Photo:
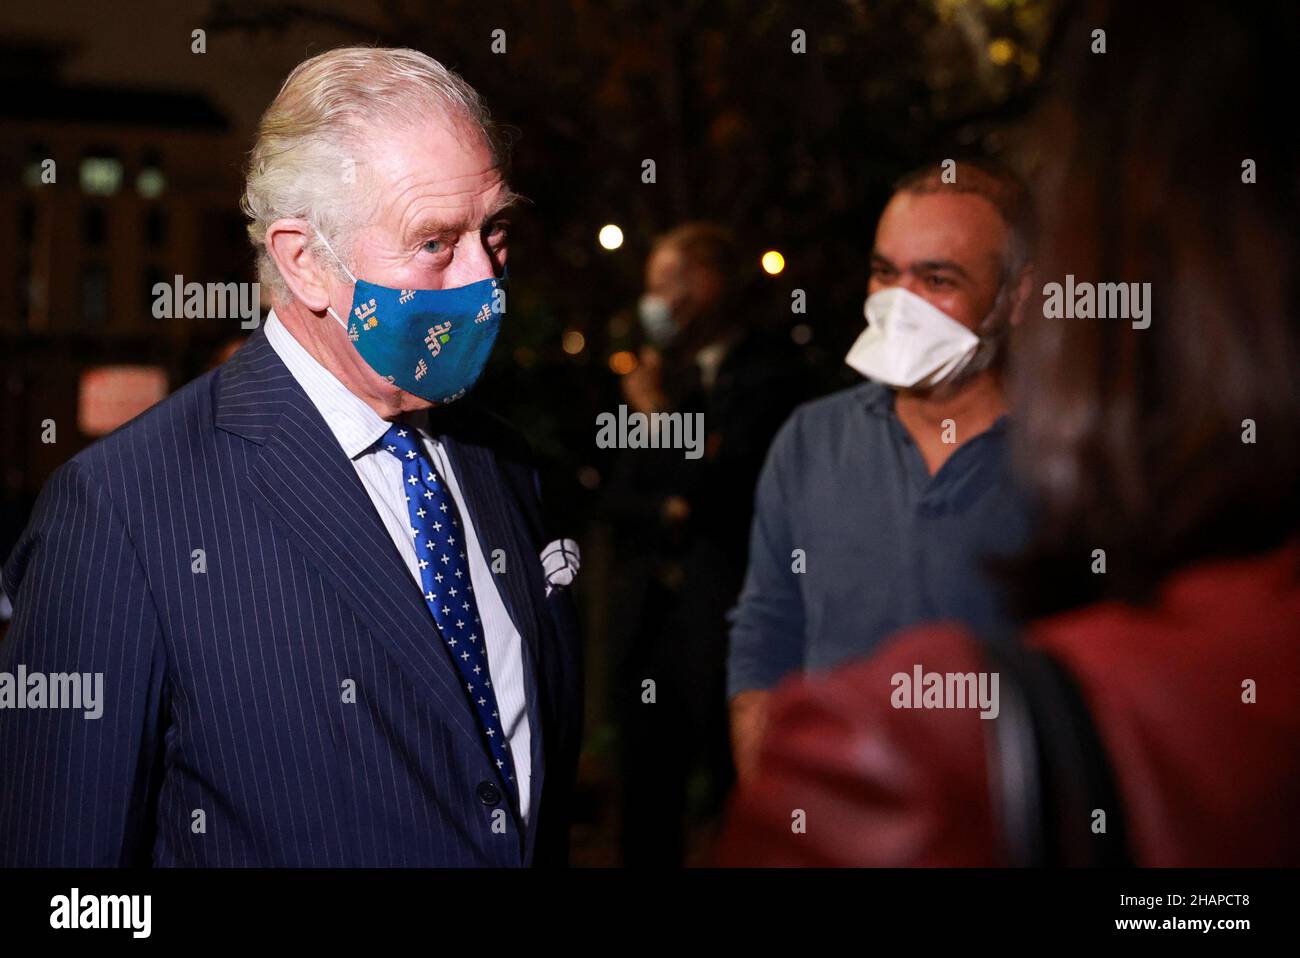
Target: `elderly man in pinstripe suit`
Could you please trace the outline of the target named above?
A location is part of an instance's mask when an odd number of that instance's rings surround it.
[[[263,285],[275,305],[263,328],[229,361],[63,465],[49,481],[3,575],[16,615],[0,654],[0,673],[103,675],[102,716],[50,708],[0,709],[0,865],[403,866],[546,864],[562,861],[581,726],[581,658],[568,589],[548,586],[538,557],[544,546],[535,473],[514,434],[466,399],[502,319],[507,236],[502,214],[512,200],[492,124],[477,95],[457,76],[416,51],[351,48],[325,53],[297,67],[263,118],[244,197]]]

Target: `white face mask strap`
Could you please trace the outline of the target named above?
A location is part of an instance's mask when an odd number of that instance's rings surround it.
[[[358,282],[357,278],[348,268],[334,250],[321,230],[317,229],[313,223],[313,228],[321,242],[348,276],[354,284]],[[340,318],[331,305],[327,305],[327,312],[346,329],[348,324]]]
[[[349,278],[354,284],[358,281],[354,274],[349,270],[334,250],[323,233],[318,229],[316,229],[317,236],[339,265],[347,274]]]
[[[1011,294],[1010,283],[1008,280],[1001,285],[989,310],[974,331],[982,342],[1001,338],[1003,333],[1002,312],[1006,306]]]

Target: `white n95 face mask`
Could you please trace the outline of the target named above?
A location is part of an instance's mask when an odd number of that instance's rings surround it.
[[[638,316],[647,337],[654,346],[662,348],[669,344],[678,332],[673,320],[671,307],[667,299],[655,294],[645,293],[638,302]]]
[[[917,295],[901,287],[892,287],[873,294],[865,301],[864,312],[868,325],[846,355],[846,363],[865,376],[885,384],[901,388],[931,387],[960,372],[970,361],[981,341],[975,333]]]

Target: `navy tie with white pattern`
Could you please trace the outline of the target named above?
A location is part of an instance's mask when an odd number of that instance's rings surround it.
[[[404,486],[425,600],[460,673],[499,773],[516,810],[519,806],[515,770],[492,686],[485,638],[476,605],[458,510],[451,494],[420,447],[415,428],[394,423],[383,436],[384,448],[402,462]]]

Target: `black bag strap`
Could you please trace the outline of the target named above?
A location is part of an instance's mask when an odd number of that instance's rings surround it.
[[[1079,687],[1070,672],[1054,656],[1015,640],[983,643],[992,669],[999,673],[999,716],[991,722],[994,740],[990,752],[990,781],[995,809],[1000,809],[1003,834],[1012,865],[1034,867],[1131,867],[1123,808],[1109,761]],[[1094,830],[1102,826],[1096,812],[1104,812],[1104,831]]]

